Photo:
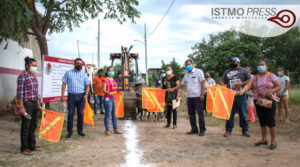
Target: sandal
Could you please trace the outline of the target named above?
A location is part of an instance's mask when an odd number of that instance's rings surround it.
[[[255,146],[265,145],[268,145],[268,141],[263,142],[261,141],[257,142],[256,141]]]
[[[269,149],[273,150],[277,148],[277,144],[275,143],[276,144],[271,144],[269,147]]]

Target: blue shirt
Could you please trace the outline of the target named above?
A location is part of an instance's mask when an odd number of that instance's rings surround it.
[[[78,71],[78,72],[74,69],[67,71],[64,76],[62,80],[62,82],[63,82],[67,84],[67,92],[69,93],[76,94],[80,93],[84,93],[86,84],[87,85],[90,85],[90,82],[86,73],[85,74],[83,70]]]

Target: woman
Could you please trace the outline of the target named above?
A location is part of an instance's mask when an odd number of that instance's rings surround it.
[[[36,145],[35,135],[35,131],[37,127],[38,117],[38,111],[42,110],[41,103],[40,105],[38,94],[38,81],[36,76],[37,70],[37,64],[36,60],[32,58],[26,57],[25,60],[25,70],[18,76],[17,85],[18,110],[19,114],[20,114],[22,119],[21,128],[21,150],[22,154],[27,155],[33,155],[33,151],[42,151],[43,149]]]
[[[204,76],[205,76],[205,88],[204,101],[203,108],[206,112],[204,113],[207,115],[206,107],[207,99],[207,86],[216,86],[216,83],[214,79],[212,78],[211,77],[209,73],[207,71]]]
[[[177,100],[175,101],[178,102],[180,93],[180,90],[172,92],[166,92],[166,96],[165,99],[167,107],[167,116],[166,114],[167,119],[167,123],[165,127],[165,128],[169,128],[171,123],[171,116],[173,112],[173,129],[177,128],[177,108],[173,109],[172,102],[173,100]],[[166,75],[162,80],[162,89],[174,88],[175,87],[180,85],[179,79],[173,74],[173,70],[171,66],[167,66],[166,69]]]
[[[112,121],[115,135],[116,134],[121,134],[120,130],[119,132],[118,130],[117,123],[117,119],[115,115],[115,110],[114,99],[113,94],[117,93],[117,84],[115,80],[113,79],[114,75],[114,71],[113,67],[108,67],[107,70],[106,74],[106,78],[103,81],[104,102],[105,113],[104,122],[106,130],[105,134],[109,136],[111,135],[109,127],[109,121],[111,115],[112,117]]]
[[[274,98],[275,93],[279,91],[281,87],[278,79],[276,75],[272,73],[268,72],[268,68],[265,62],[266,61],[260,60],[262,61],[259,61],[257,69],[258,69],[259,73],[250,80],[240,92],[238,92],[239,95],[243,95],[246,92],[253,86],[253,91],[254,101],[256,105],[256,110],[259,120],[261,128],[262,139],[259,142],[255,143],[255,146],[266,145],[268,145],[267,136],[267,125],[270,129],[271,139],[271,143],[269,147],[269,149],[276,149],[277,145],[275,138],[276,136],[275,118],[276,106],[276,102]],[[260,105],[263,103],[256,103],[261,101],[262,100],[263,100],[268,103],[270,108],[267,107],[269,106],[264,106]]]
[[[289,115],[288,98],[288,91],[290,83],[290,79],[289,77],[285,75],[285,71],[284,67],[279,67],[278,70],[279,82],[280,80],[281,87],[280,91],[277,94],[277,95],[280,99],[280,101],[278,103],[278,113],[279,121],[282,121],[282,103],[283,105],[285,110],[286,116],[286,122],[289,122]]]

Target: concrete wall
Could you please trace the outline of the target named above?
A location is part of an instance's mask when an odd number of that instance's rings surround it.
[[[17,83],[16,83],[18,75],[25,69],[24,64],[24,58],[28,56],[36,59],[38,64],[38,70],[41,71],[41,59],[40,52],[37,41],[35,40],[33,36],[29,36],[29,41],[25,43],[24,42],[20,45],[16,42],[10,39],[8,45],[7,49],[4,49],[6,42],[3,42],[0,46],[0,111],[6,108],[7,104],[16,96]],[[39,81],[39,88],[41,88],[41,79],[42,78],[38,77]]]

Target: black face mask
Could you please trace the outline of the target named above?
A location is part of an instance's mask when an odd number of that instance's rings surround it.
[[[82,69],[82,66],[80,65],[75,65],[75,69],[78,70],[78,71]]]
[[[232,68],[233,69],[238,67],[238,64],[232,63],[230,63],[230,68]]]

